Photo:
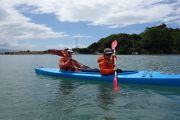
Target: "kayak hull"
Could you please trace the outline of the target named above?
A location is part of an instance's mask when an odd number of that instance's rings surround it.
[[[123,83],[127,83],[144,84],[161,85],[176,86],[180,86],[180,74],[170,74],[158,72],[140,71],[124,71],[120,73],[118,73],[118,82]],[[64,71],[60,71],[59,68],[46,68],[40,67],[42,68],[36,68],[35,70],[37,74],[52,76],[59,77],[68,78],[81,79],[88,80],[103,81],[112,82],[114,77],[114,75],[102,75],[98,72],[74,72]]]

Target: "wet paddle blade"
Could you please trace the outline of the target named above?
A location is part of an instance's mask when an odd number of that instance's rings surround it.
[[[111,45],[111,48],[114,49],[115,49],[118,43],[117,40],[114,40]]]
[[[117,93],[120,89],[118,85],[118,78],[116,77],[114,77],[113,84],[115,93],[116,91]]]

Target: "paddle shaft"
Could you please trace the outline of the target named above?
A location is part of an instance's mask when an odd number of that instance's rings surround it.
[[[115,93],[116,92],[119,91],[118,80],[116,68],[116,52],[115,48],[116,48],[118,43],[117,42],[115,39],[112,43],[112,46],[111,44],[113,51],[114,49],[114,56],[115,54],[114,63],[115,69],[114,74],[115,74],[113,82],[114,88]]]
[[[115,72],[115,76],[117,79],[117,75],[116,66],[116,51],[114,47],[114,52],[115,56],[114,60]]]

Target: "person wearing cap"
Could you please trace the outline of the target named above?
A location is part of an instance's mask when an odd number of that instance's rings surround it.
[[[48,52],[54,54],[61,56],[61,57],[59,61],[59,67],[61,70],[68,71],[78,71],[78,69],[85,69],[90,67],[83,65],[76,61],[77,60],[72,59],[72,55],[73,51],[74,50],[70,49],[67,48],[63,50],[59,50],[49,49]]]
[[[115,70],[114,59],[116,59],[115,55],[112,50],[113,49],[107,48],[104,49],[104,54],[99,57],[97,61],[99,65],[100,71],[101,74],[104,75],[108,75],[113,74]]]

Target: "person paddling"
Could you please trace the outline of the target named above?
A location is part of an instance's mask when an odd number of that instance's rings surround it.
[[[54,54],[55,54],[62,57],[60,58],[59,63],[59,67],[61,70],[68,71],[78,71],[80,69],[85,69],[89,68],[88,66],[81,64],[75,60],[73,59],[72,58],[73,51],[74,50],[70,49],[67,48],[63,50],[59,50],[49,49],[48,52]]]
[[[100,56],[99,57],[97,61],[99,63],[100,73],[103,75],[107,75],[114,74],[115,69],[114,60],[115,58],[116,60],[116,57],[112,50],[113,49],[107,48],[104,49],[104,54]],[[119,69],[115,70],[118,72],[121,72],[121,70]]]

